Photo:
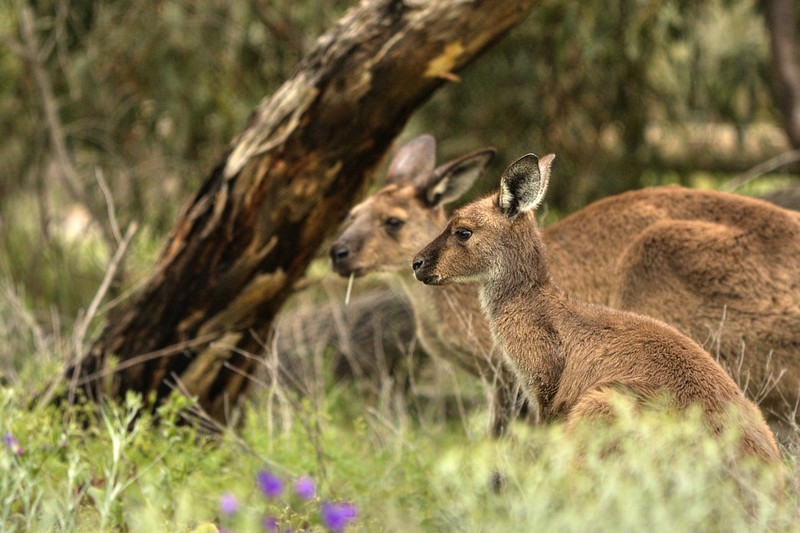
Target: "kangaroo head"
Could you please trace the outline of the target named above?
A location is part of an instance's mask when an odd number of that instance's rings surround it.
[[[533,212],[541,203],[545,194],[555,155],[551,154],[539,158],[531,153],[510,164],[501,177],[499,192],[476,201],[457,210],[453,213],[444,231],[417,254],[412,263],[412,267],[418,280],[435,285],[456,282],[482,281],[493,275],[508,261],[526,261],[521,252],[540,241]]]
[[[400,148],[390,163],[383,188],[352,208],[339,235],[330,248],[329,252],[334,270],[342,276],[354,275],[359,276],[372,272],[394,272],[406,268],[409,260],[418,249],[438,234],[446,220],[443,205],[460,197],[474,184],[494,155],[494,149],[488,148],[473,152],[436,167],[436,143],[431,135],[422,135],[408,142]]]

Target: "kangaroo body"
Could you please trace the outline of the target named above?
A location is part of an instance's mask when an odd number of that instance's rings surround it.
[[[671,186],[632,191],[597,202],[543,231],[555,280],[570,294],[588,302],[598,303],[655,317],[674,326],[711,350],[736,376],[749,396],[758,399],[766,412],[780,419],[792,411],[800,398],[800,214],[762,201],[730,194]]]
[[[671,408],[680,410],[699,405],[711,430],[719,432],[732,426],[740,432],[742,452],[778,463],[779,454],[775,440],[757,407],[749,401],[722,367],[697,343],[669,325],[649,317],[582,302],[567,295],[551,277],[545,244],[532,212],[541,204],[548,181],[552,156],[539,159],[531,154],[512,164],[501,177],[501,192],[456,210],[444,231],[418,254],[412,264],[418,280],[435,285],[470,282],[480,283],[480,300],[496,341],[531,403],[536,406],[541,421],[565,420],[568,424],[611,414],[610,395],[622,392],[642,401],[666,398]]]

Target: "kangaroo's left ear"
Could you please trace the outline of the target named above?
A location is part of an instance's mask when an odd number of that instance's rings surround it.
[[[555,155],[549,154],[539,158],[533,154],[528,154],[509,165],[501,177],[500,187],[499,206],[502,212],[509,218],[514,218],[518,215],[538,208],[542,203],[548,184]]]
[[[496,152],[494,148],[484,148],[467,154],[443,164],[436,168],[430,176],[424,179],[417,180],[415,184],[421,197],[423,197],[430,207],[434,207],[456,200],[470,189],[492,159]]]

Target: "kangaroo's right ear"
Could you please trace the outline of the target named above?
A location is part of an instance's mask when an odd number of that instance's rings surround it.
[[[539,207],[543,200],[548,183],[555,154],[549,154],[539,159],[535,154],[527,154],[511,164],[505,171],[501,177],[500,187],[499,206],[502,212],[509,218],[513,218],[522,213],[534,210]]]
[[[399,148],[390,163],[384,182],[388,184],[393,183],[398,185],[411,183],[420,178],[429,176],[434,171],[436,159],[436,142],[433,136],[427,134],[423,134],[407,142]]]
[[[472,187],[476,180],[484,171],[496,152],[495,148],[485,148],[467,154],[437,167],[429,177],[415,181],[416,187],[429,206],[433,207],[456,200]]]

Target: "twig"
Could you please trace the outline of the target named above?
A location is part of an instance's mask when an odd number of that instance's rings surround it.
[[[23,38],[22,49],[18,52],[29,64],[41,97],[46,127],[57,166],[61,170],[60,174],[70,195],[78,202],[85,206],[95,221],[100,221],[101,217],[88,197],[80,176],[73,164],[67,149],[63,125],[59,116],[56,99],[50,79],[44,67],[44,55],[36,36],[34,15],[29,5],[23,5],[19,11],[21,37]],[[105,224],[99,223],[104,235],[110,242],[113,236]]]
[[[148,281],[146,277],[142,277],[138,280],[132,283],[130,279],[126,279],[128,287],[115,297],[104,304],[99,311],[100,314],[105,314],[118,305],[123,301],[140,290]]]
[[[34,18],[31,8],[25,4],[20,10],[20,28],[24,43],[24,52],[23,57],[28,60],[41,95],[49,137],[59,166],[62,170],[68,188],[73,195],[84,203],[85,197],[83,188],[78,174],[71,162],[66,146],[63,128],[59,117],[55,98],[50,80],[44,68],[34,27]]]
[[[104,177],[102,169],[96,167],[95,172],[96,179],[105,199],[111,231],[118,245],[121,243],[122,239],[117,219],[112,195],[111,194],[110,189]]]
[[[199,345],[206,344],[215,339],[219,335],[211,333],[171,345],[164,348],[129,358],[117,364],[111,368],[106,368],[80,378],[76,383],[77,386],[84,385],[92,381],[106,377],[112,374],[144,363],[152,360],[173,355],[173,354],[182,352],[188,348],[192,348]]]
[[[351,273],[350,277],[349,278],[344,301],[345,306],[349,305],[349,304],[355,273]]]
[[[320,437],[323,431],[318,417],[299,416],[298,420],[305,431],[314,449],[320,473],[323,479],[328,479],[326,455]],[[303,413],[303,404],[282,390],[278,377],[279,371],[278,364],[274,368],[268,368],[272,381],[272,391],[280,396],[280,400],[294,409],[296,413]],[[226,362],[222,366],[240,375],[254,383],[265,384],[254,376]],[[228,345],[224,347],[246,357],[258,360],[263,359],[234,346]],[[219,422],[214,421],[217,425],[222,426]],[[262,346],[260,339],[257,339]]]
[[[133,221],[129,226],[115,253],[110,262],[100,286],[92,299],[85,315],[77,325],[74,340],[74,347],[76,363],[73,369],[68,399],[71,404],[74,400],[74,395],[81,366],[81,357],[83,349],[83,344],[89,325],[96,315],[98,308],[115,277],[119,266],[131,240],[137,229],[138,225]]]
[[[105,367],[100,370],[71,382],[71,389],[85,385],[93,381],[104,378],[115,373],[146,362],[152,360],[173,355],[173,354],[182,352],[188,348],[207,343],[217,337],[217,334],[209,334],[171,345],[158,350],[127,359],[112,367]],[[44,393],[36,396],[35,400],[39,407],[46,405],[50,403],[56,390],[61,382],[61,378],[53,380]]]
[[[753,167],[747,171],[729,180],[721,189],[722,191],[731,192],[739,188],[766,173],[786,165],[800,161],[800,150],[791,150],[780,154],[769,159]]]
[[[305,53],[302,38],[292,25],[278,14],[273,12],[273,10],[268,3],[251,0],[250,5],[257,17],[267,29],[276,39],[286,42],[291,47],[298,57],[302,57]]]
[[[27,309],[25,305],[12,288],[11,285],[4,284],[4,290],[7,300],[13,309],[33,334],[35,344],[38,351],[43,351],[46,341],[47,335],[35,319]]]

